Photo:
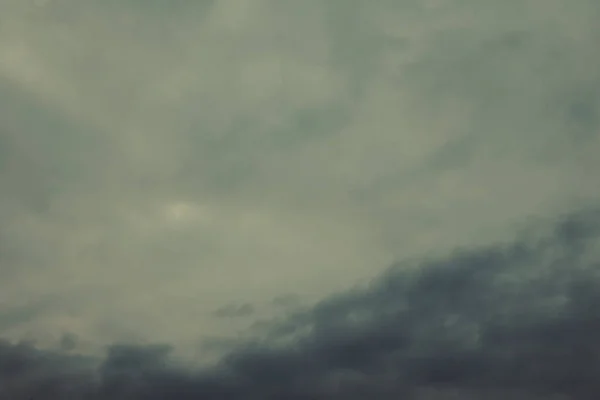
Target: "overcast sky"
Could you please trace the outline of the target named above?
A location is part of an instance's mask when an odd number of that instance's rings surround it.
[[[267,321],[376,279],[394,262],[448,256],[454,250],[509,243],[532,224],[551,225],[561,216],[599,204],[600,138],[600,5],[597,0],[83,0],[0,0],[0,339],[34,341],[40,349],[67,347],[82,354],[99,354],[107,345],[168,343],[179,357],[201,362],[210,358],[215,345],[260,331]]]

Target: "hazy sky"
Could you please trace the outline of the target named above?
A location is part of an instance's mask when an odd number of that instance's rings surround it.
[[[552,221],[556,216],[599,203],[600,157],[600,3],[596,0],[81,0],[0,0],[0,338],[36,341],[41,348],[58,347],[68,333],[81,353],[90,353],[112,343],[168,343],[187,358],[202,359],[203,342],[241,336],[258,322],[301,304],[307,306],[380,275],[392,262],[446,254],[453,249],[508,242],[533,220]]]

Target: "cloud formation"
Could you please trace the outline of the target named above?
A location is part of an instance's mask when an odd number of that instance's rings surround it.
[[[254,307],[250,304],[246,303],[247,304],[232,304],[221,307],[214,311],[213,315],[218,318],[228,318],[243,317],[251,315],[254,311]]]
[[[594,389],[584,371],[594,371],[593,350],[584,333],[595,327],[588,307],[595,304],[597,251],[582,239],[596,234],[577,218],[544,244],[518,235],[535,221],[553,221],[600,204],[597,172],[600,168],[600,4],[595,0],[405,0],[401,1],[305,0],[90,0],[0,1],[0,335],[8,394],[51,394],[53,385],[73,384],[100,397],[116,391],[144,398],[173,390],[238,396],[242,389],[257,396],[268,389],[293,394],[300,387],[323,393],[395,393],[405,389],[420,398],[463,396],[533,396],[532,390],[580,397]],[[390,286],[363,287],[382,273]],[[219,362],[223,370],[194,369]],[[266,376],[281,375],[279,390]],[[257,341],[250,350],[238,348],[249,340]],[[253,313],[232,306],[251,303]],[[243,318],[214,318],[221,315],[246,314]],[[574,330],[560,331],[567,322]]]
[[[1,396],[13,399],[183,399],[398,399],[492,399],[496,398],[543,399],[592,399],[599,394],[600,351],[596,338],[600,323],[597,311],[600,306],[600,268],[598,254],[600,242],[600,211],[595,210],[563,218],[549,234],[530,234],[513,243],[459,252],[448,258],[417,262],[419,269],[394,266],[368,287],[341,293],[309,309],[293,313],[270,327],[261,338],[252,342],[241,342],[214,367],[197,370],[187,369],[169,360],[169,346],[112,346],[100,362],[76,356],[37,350],[28,344],[0,344]]]

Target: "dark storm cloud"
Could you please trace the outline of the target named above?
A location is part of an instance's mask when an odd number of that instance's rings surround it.
[[[263,339],[239,345],[213,367],[200,370],[184,369],[169,359],[169,346],[112,346],[98,365],[85,358],[38,350],[33,345],[0,343],[0,398],[52,400],[57,399],[339,399],[493,399],[497,398],[532,399],[593,399],[600,393],[600,346],[597,339],[600,328],[600,262],[597,250],[600,237],[600,213],[596,210],[569,216],[558,222],[550,234],[535,234],[534,230],[513,243],[457,252],[446,259],[415,261],[394,267],[368,287],[339,294],[306,311],[298,311],[281,322],[275,322]]]

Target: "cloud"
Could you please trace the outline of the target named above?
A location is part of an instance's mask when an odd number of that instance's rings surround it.
[[[271,302],[272,306],[286,308],[298,306],[301,300],[299,296],[295,294],[283,294],[285,295],[280,295],[275,297]]]
[[[344,292],[325,300],[314,307],[291,314],[268,329],[265,335],[252,342],[242,341],[213,367],[200,369],[186,368],[169,358],[169,345],[113,345],[102,360],[39,350],[27,344],[0,344],[1,396],[13,399],[93,398],[98,399],[278,399],[362,399],[366,398],[447,399],[457,398],[482,399],[509,397],[523,399],[593,399],[600,390],[597,379],[600,366],[600,356],[595,333],[600,326],[595,310],[600,306],[600,280],[597,248],[600,241],[600,211],[591,210],[559,220],[549,233],[532,231],[513,243],[460,251],[447,258],[414,261],[420,268],[393,267],[367,287]],[[282,345],[281,329],[285,324],[293,339]]]
[[[72,353],[101,357],[105,345],[169,343],[175,360],[207,364],[206,338],[224,347],[269,328],[274,341],[288,342],[296,336],[275,338],[275,332],[311,332],[311,326],[293,318],[277,328],[269,322],[295,310],[299,313],[336,293],[369,281],[398,260],[446,259],[455,248],[474,249],[512,241],[521,226],[597,204],[600,197],[596,171],[600,170],[600,108],[599,6],[596,0],[536,0],[492,2],[469,0],[373,2],[338,0],[169,1],[51,0],[43,2],[9,0],[0,2],[0,336],[11,342],[35,341],[40,357],[60,345],[66,333],[78,338]],[[214,318],[214,309],[245,302],[258,306],[248,318]],[[302,307],[261,307],[290,292],[302,298]]]
[[[221,307],[214,311],[213,315],[218,318],[228,318],[245,317],[251,315],[254,311],[254,306],[250,304],[246,303],[247,304],[242,304],[238,305],[234,304]]]

